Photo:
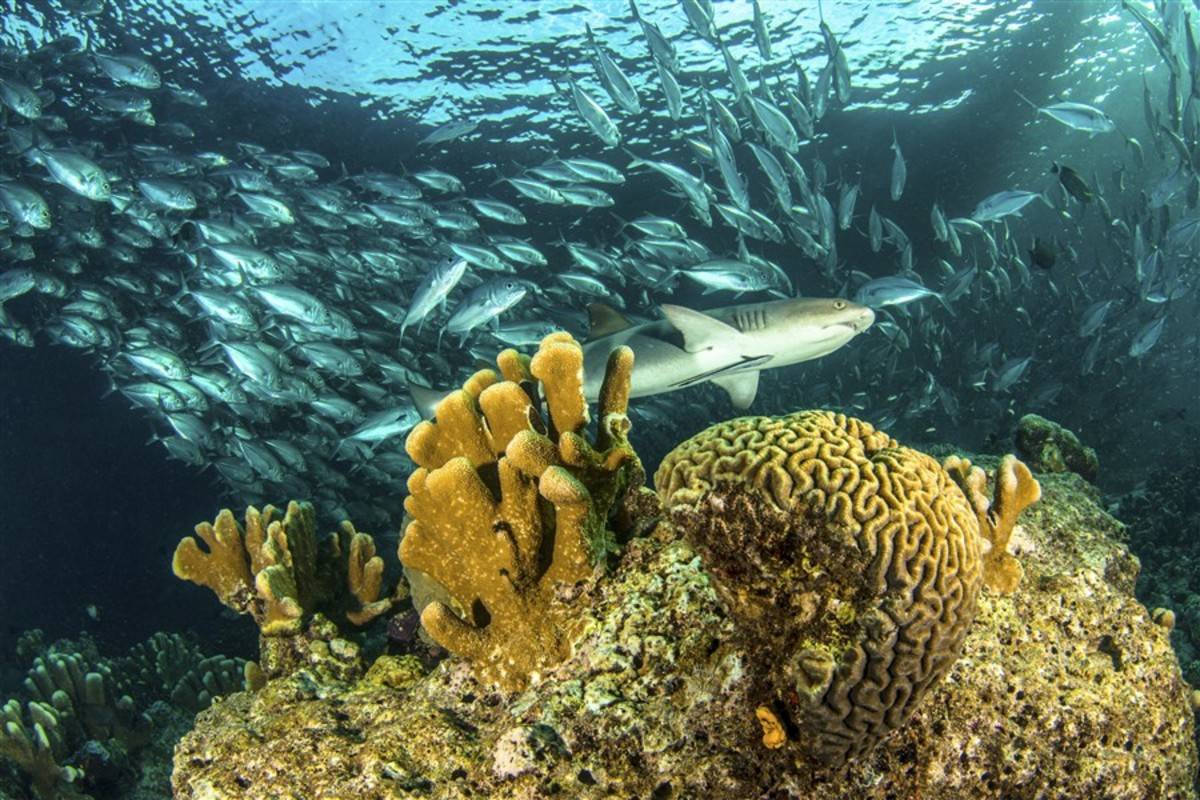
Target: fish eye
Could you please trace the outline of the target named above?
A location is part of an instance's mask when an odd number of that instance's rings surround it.
[[[845,301],[840,300],[836,300],[834,303],[835,310],[840,310],[845,309],[846,305]]]

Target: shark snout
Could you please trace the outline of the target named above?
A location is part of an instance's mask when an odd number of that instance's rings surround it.
[[[829,327],[841,327],[851,329],[855,335],[863,333],[875,322],[875,313],[870,307],[858,306],[851,304],[851,307],[840,313],[836,321]]]

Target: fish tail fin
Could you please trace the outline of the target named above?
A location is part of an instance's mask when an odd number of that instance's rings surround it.
[[[1022,100],[1031,107],[1036,110],[1040,110],[1038,106],[1032,101],[1024,95],[1019,91],[1014,89],[1014,93]]]
[[[15,156],[20,157],[25,157],[33,163],[41,163],[42,159],[41,142],[39,142],[40,132],[35,126],[27,126],[27,128],[10,128],[10,136],[15,146]]]
[[[636,2],[636,0],[629,0],[631,12],[635,21],[639,23],[642,21],[640,15]]]
[[[185,274],[181,269],[178,273],[178,280],[180,287],[179,291],[167,300],[168,305],[175,306],[181,300],[191,292],[186,282]]]
[[[942,293],[939,292],[934,294],[939,302],[951,316],[957,316],[956,313],[949,302]]]
[[[659,282],[650,287],[652,291],[659,291],[669,284],[673,283],[682,272],[681,270],[671,268],[668,272]]]

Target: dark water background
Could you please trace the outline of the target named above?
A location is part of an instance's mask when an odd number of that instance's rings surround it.
[[[0,25],[0,42],[23,49],[64,33],[84,34],[97,49],[145,54],[170,79],[203,92],[210,108],[179,113],[198,133],[195,151],[250,140],[274,149],[306,148],[322,153],[351,172],[436,166],[479,186],[557,154],[597,156],[601,150],[547,81],[569,60],[578,76],[589,70],[581,48],[587,19],[632,73],[651,65],[625,3],[516,5],[505,12],[481,3],[396,4],[314,3],[311,30],[281,30],[271,19],[277,3],[123,3],[89,19],[53,3],[6,0]],[[952,216],[966,216],[982,197],[1007,188],[1043,189],[1052,159],[1106,182],[1125,151],[1118,136],[1090,138],[1036,117],[1014,97],[1099,99],[1120,127],[1143,138],[1149,163],[1133,193],[1162,175],[1141,123],[1142,74],[1161,97],[1162,70],[1136,24],[1109,2],[943,3],[829,3],[826,8],[856,71],[854,105],[827,114],[816,150],[829,166],[830,177],[862,175],[858,228],[873,202],[912,237],[920,271],[932,281],[934,258],[949,256],[931,238],[928,209],[936,201]],[[116,649],[161,630],[194,630],[226,652],[249,655],[251,622],[232,623],[207,591],[179,582],[170,575],[170,554],[179,538],[230,501],[214,478],[167,459],[161,447],[145,445],[155,427],[115,394],[90,357],[45,344],[28,351],[0,343],[0,612],[0,653],[27,627],[43,627],[51,638],[88,629]],[[1108,290],[1095,285],[1094,259],[1112,257],[1081,243],[1079,263],[1055,274],[1057,294],[1042,274],[1015,299],[1035,322],[1032,329],[1002,306],[946,319],[957,343],[937,366],[917,356],[889,383],[864,368],[861,351],[878,339],[863,340],[819,363],[766,373],[753,413],[776,413],[831,402],[810,390],[841,375],[865,396],[864,419],[919,389],[912,365],[933,372],[963,406],[957,420],[940,411],[899,420],[892,433],[904,443],[951,442],[968,449],[1004,450],[1017,417],[1032,409],[1068,424],[1100,452],[1103,488],[1118,493],[1139,484],[1149,468],[1173,457],[1172,438],[1193,435],[1199,386],[1195,313],[1173,313],[1157,351],[1137,364],[1123,357],[1141,312],[1129,310],[1096,375],[1077,374],[1084,342],[1073,334],[1080,310]],[[1035,354],[1027,384],[1004,397],[985,397],[962,386],[968,344],[1000,341],[1005,356]],[[733,413],[723,393],[706,386],[679,397],[693,408],[670,429],[646,432],[645,461],[652,466],[671,443]],[[779,49],[791,43],[814,79],[822,58],[813,4],[765,4]],[[691,165],[654,88],[642,101],[657,111],[621,126],[632,149]],[[893,254],[871,254],[864,237],[841,233],[838,254],[852,267],[877,277],[897,271]],[[837,294],[793,248],[765,247],[761,254],[787,266],[804,294]],[[479,134],[443,147],[417,150],[417,139],[451,116],[483,119]],[[684,62],[710,87],[724,86],[712,49],[689,36],[679,42]],[[619,213],[631,206],[671,216],[679,204],[661,194],[647,203],[647,182],[631,180],[614,193]],[[908,160],[908,187],[900,204],[886,199],[893,129]],[[543,207],[529,215],[533,239],[549,242],[578,215]],[[572,239],[597,242],[612,238],[618,222],[594,211],[572,230]],[[1018,226],[1022,239],[1059,233],[1063,223],[1044,207]],[[684,28],[682,11],[666,1],[640,6],[672,36]],[[493,29],[487,50],[458,43],[454,30],[468,23]],[[901,41],[899,20],[928,19],[929,42]],[[1024,400],[1055,380],[1064,385],[1055,402],[1036,410]],[[305,65],[348,51],[342,66],[310,76]],[[727,31],[739,53],[753,47],[748,24]],[[390,15],[396,23],[372,28],[353,21]],[[530,14],[548,35],[528,41]],[[98,606],[98,622],[85,615],[87,604]],[[624,156],[599,155],[623,166]]]

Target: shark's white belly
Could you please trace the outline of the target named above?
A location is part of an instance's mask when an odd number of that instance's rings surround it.
[[[635,355],[630,397],[643,397],[671,391],[693,383],[698,375],[727,366],[733,361],[726,355],[708,351],[692,354],[662,339],[637,334],[640,326],[584,345],[585,393],[589,401],[597,401],[608,355],[621,344],[630,346]]]

